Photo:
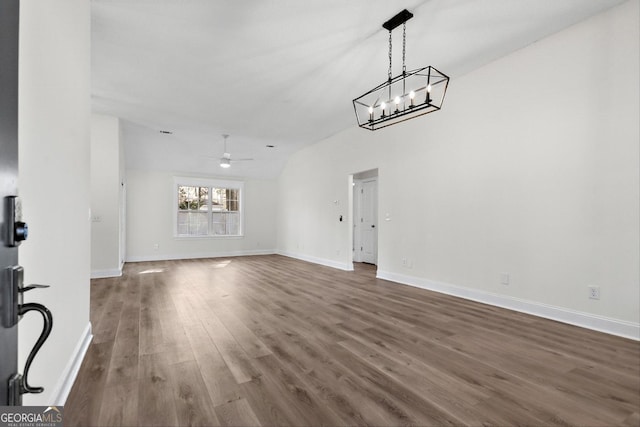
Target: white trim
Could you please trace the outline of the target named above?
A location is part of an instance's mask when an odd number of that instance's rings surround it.
[[[352,244],[353,262],[362,262],[361,255],[361,251],[357,249],[361,247],[361,224],[358,220],[361,216],[361,200],[362,180],[354,179],[352,188],[353,196],[353,214],[351,227],[353,231],[352,240]]]
[[[131,262],[159,261],[168,260],[193,259],[206,258],[234,257],[241,256],[266,255],[272,255],[276,253],[274,250],[242,250],[240,251],[206,252],[196,253],[164,254],[143,255],[137,256],[129,256],[126,261]]]
[[[73,353],[56,385],[51,394],[52,398],[50,400],[54,406],[64,406],[66,402],[67,398],[76,378],[85,356],[93,337],[91,324],[90,321],[87,325],[76,346]]]
[[[103,278],[118,277],[122,276],[122,264],[119,269],[92,270],[91,273],[91,279]]]
[[[244,186],[244,181],[240,180],[233,180],[213,178],[203,178],[183,176],[173,176],[175,186],[181,185],[206,187],[208,186],[229,188],[242,190]]]
[[[398,283],[412,286],[462,298],[525,313],[597,331],[640,341],[640,324],[596,315],[541,303],[464,287],[396,273],[378,270],[376,277]]]
[[[240,240],[244,238],[244,235],[195,235],[191,236],[187,235],[179,235],[173,237],[173,240],[180,241],[207,240],[207,239],[212,240],[228,239],[229,240]]]
[[[299,254],[283,251],[279,250],[275,252],[280,255],[301,260],[342,270],[347,271],[354,271],[353,263],[344,263],[332,260],[310,256],[309,255]]]

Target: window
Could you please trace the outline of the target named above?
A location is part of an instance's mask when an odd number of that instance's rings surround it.
[[[180,237],[235,236],[242,236],[242,191],[243,187],[242,182],[210,180],[190,178],[181,178],[175,177],[176,205],[175,209],[174,234]]]

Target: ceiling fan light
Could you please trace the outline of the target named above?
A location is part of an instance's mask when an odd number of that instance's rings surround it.
[[[220,161],[220,166],[223,168],[228,168],[231,166],[230,159],[226,158],[221,158]]]

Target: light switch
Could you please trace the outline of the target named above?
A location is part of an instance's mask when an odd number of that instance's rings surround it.
[[[509,273],[501,273],[501,284],[506,285],[504,286],[509,285],[510,277],[509,278]]]

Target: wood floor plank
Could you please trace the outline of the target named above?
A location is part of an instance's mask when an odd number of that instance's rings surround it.
[[[185,330],[192,350],[195,356],[200,372],[208,391],[211,402],[215,406],[230,402],[241,398],[240,394],[238,384],[214,344],[206,330],[200,321],[196,323],[185,326]]]
[[[240,318],[222,305],[217,305],[214,309],[217,316],[227,329],[250,358],[256,358],[272,354],[271,352],[264,344],[243,322]]]
[[[634,341],[375,278],[375,266],[355,265],[355,271],[347,272],[276,255],[129,263],[125,264],[122,278],[96,279],[91,282],[91,319],[95,335],[65,406],[65,426],[202,425],[293,425],[449,425],[640,426],[640,342]]]
[[[99,418],[105,392],[107,375],[109,368],[113,346],[112,342],[104,343],[92,343],[89,348],[67,400],[72,403],[72,410],[65,413],[65,425],[78,426],[82,426],[99,425]]]
[[[321,401],[312,390],[308,389],[292,371],[286,367],[276,358],[271,355],[256,359],[257,365],[263,373],[261,379],[269,387],[272,399],[280,399],[289,412],[303,425],[327,425],[332,426],[345,424],[341,418],[329,407],[321,403]]]
[[[267,337],[270,346],[277,357],[291,369],[329,406],[349,425],[397,425],[397,419],[394,415],[389,413],[358,385],[358,379],[352,377],[351,373],[344,371],[335,361],[328,347],[311,342],[296,334],[286,333]]]
[[[240,384],[241,394],[247,399],[254,414],[259,421],[259,424],[265,426],[293,426],[302,424],[294,414],[292,415],[286,405],[278,399],[278,395],[272,395],[267,383],[266,385],[261,377],[256,377],[251,381]]]
[[[139,322],[139,350],[140,354],[152,354],[160,352],[163,341],[162,332],[160,324],[160,316],[158,310],[153,307],[145,306],[147,307],[141,307]]]
[[[94,279],[92,288],[90,306],[90,320],[93,325],[97,325],[102,316],[106,304],[113,290],[113,279]]]
[[[100,322],[97,323],[97,327],[92,331],[94,336],[93,341],[99,343],[114,341],[117,331],[120,319],[123,303],[122,299],[117,295],[112,295],[106,303],[102,315]]]
[[[214,409],[222,426],[235,427],[257,426],[261,425],[257,417],[246,399],[242,398],[218,406]]]
[[[104,426],[133,426],[138,425],[138,402],[139,394],[137,378],[135,377],[126,382],[121,382],[107,385],[104,392],[99,419],[97,425]]]
[[[194,360],[171,365],[171,369],[174,397],[178,421],[178,425],[185,426],[206,426],[221,425],[215,412],[206,387],[202,378],[199,367]]]
[[[115,385],[137,380],[138,379],[139,365],[139,355],[136,353],[129,353],[127,354],[113,354],[111,358],[106,381],[106,385]],[[127,348],[136,348],[137,346],[135,342],[129,340],[130,347]],[[121,348],[128,343],[126,342],[120,345]]]
[[[215,406],[233,401],[242,397],[241,389],[230,371],[222,359],[217,353],[211,352],[212,353],[197,355],[197,362],[203,379],[209,394],[211,402]]]
[[[351,337],[349,341],[340,341],[340,345],[367,358],[368,363],[386,363],[390,366],[384,368],[385,371],[390,371],[398,375],[408,377],[407,381],[403,378],[400,382],[404,384],[410,384],[415,380],[423,382],[422,386],[429,384],[436,389],[441,388],[447,389],[448,395],[455,395],[455,401],[467,405],[474,405],[481,401],[490,397],[490,393],[477,386],[477,383],[470,382],[464,378],[460,378],[453,369],[449,370],[440,369],[441,363],[447,363],[451,353],[443,352],[429,358],[414,357],[410,352],[401,350],[394,342],[379,336],[373,330],[354,331],[345,325],[338,325],[343,331]]]
[[[451,426],[460,424],[460,420],[440,408],[428,399],[428,396],[422,397],[404,384],[396,381],[385,373],[381,372],[341,346],[337,345],[332,348],[332,354],[340,365],[352,373],[354,377],[365,379],[365,381],[359,382],[358,386],[364,389],[374,400],[391,414],[397,417],[397,421],[392,424],[400,424]]]
[[[139,348],[139,307],[128,306],[121,311],[117,332],[113,346],[109,369],[107,377],[107,385],[113,385],[129,382],[133,380],[137,380],[138,374]]]
[[[491,419],[486,419],[474,412],[472,403],[455,397],[449,392],[451,385],[431,381],[429,377],[425,378],[421,376],[413,369],[398,363],[394,360],[383,355],[355,340],[339,342],[345,348],[397,382],[410,388],[420,395],[429,397],[429,401],[455,423],[461,425],[473,425],[494,424],[499,420]],[[476,404],[480,401],[474,400]]]
[[[140,358],[139,393],[138,401],[139,405],[138,419],[140,425],[151,426],[165,426],[178,425],[178,421],[175,404],[173,396],[173,385],[171,379],[171,369],[161,354],[142,354]]]
[[[216,347],[238,384],[250,381],[255,376],[260,374],[252,365],[249,357],[225,326],[213,313],[206,313],[207,317],[203,319],[203,324],[212,341]]]

